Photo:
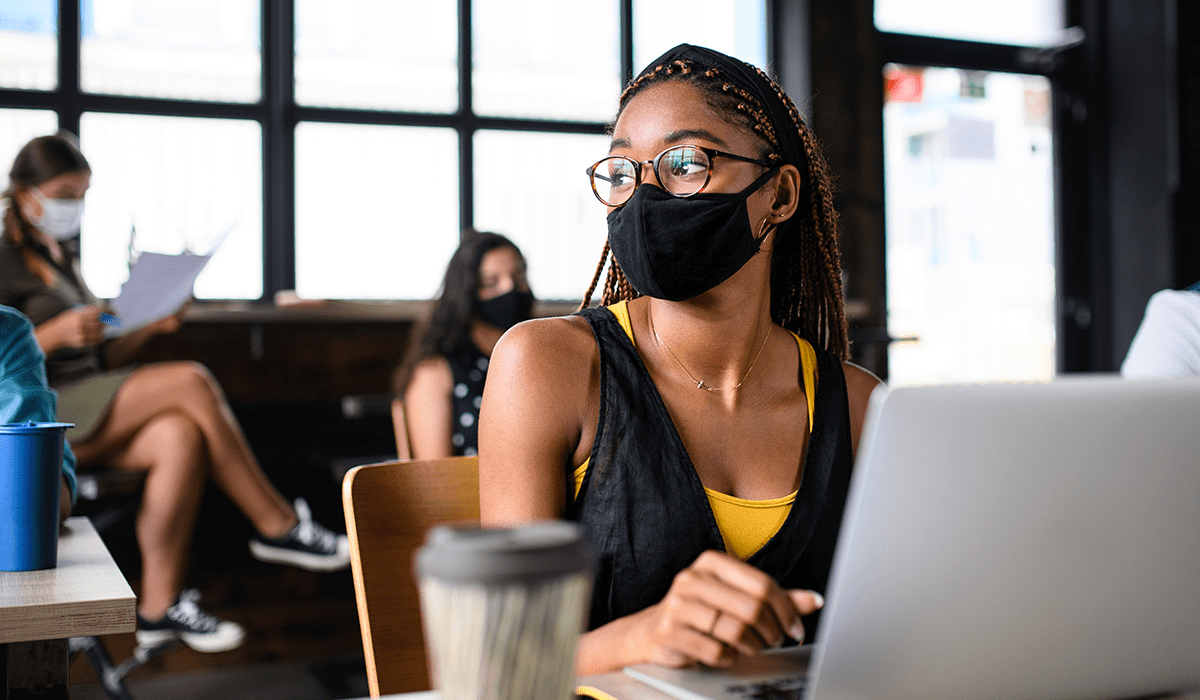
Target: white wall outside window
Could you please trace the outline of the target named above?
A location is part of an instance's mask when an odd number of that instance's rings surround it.
[[[87,193],[81,243],[82,271],[88,286],[101,298],[115,297],[128,276],[131,230],[136,226],[134,254],[147,251],[174,254],[187,250],[201,254],[209,252],[223,231],[233,227],[195,284],[196,298],[256,299],[262,295],[262,138],[260,126],[253,121],[88,113],[81,118],[80,145],[92,168],[91,190]]]
[[[449,129],[315,123],[301,123],[296,130],[296,290],[302,297],[363,299],[430,298],[436,293],[450,254],[458,245],[458,146],[456,133]]]
[[[875,24],[882,31],[1007,44],[1040,46],[1055,43],[1064,27],[1063,0],[874,0]]]

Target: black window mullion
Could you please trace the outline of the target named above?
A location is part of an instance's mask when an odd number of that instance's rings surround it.
[[[812,66],[810,28],[811,24],[808,0],[772,0],[767,5],[767,54],[769,64],[782,88],[800,108],[806,119],[810,116],[807,111],[811,102]]]
[[[473,110],[473,46],[471,26],[471,0],[459,0],[459,23],[458,27],[459,49],[458,71],[459,85],[458,135],[459,139],[459,190],[460,202],[459,215],[460,231],[473,227],[474,195],[473,179],[474,175],[473,150],[473,137],[477,128]]]
[[[193,100],[149,98],[145,97],[101,94],[80,94],[75,101],[81,106],[80,111],[171,117],[192,117],[222,119],[246,119],[261,120],[265,109],[259,104],[197,101]]]
[[[295,121],[390,126],[407,126],[464,129],[478,129],[590,134],[603,132],[607,124],[600,122],[587,122],[500,117],[482,117],[475,115],[465,115],[459,112],[448,114],[380,111],[366,109],[299,106],[294,109]]]
[[[296,125],[294,95],[294,12],[292,0],[262,0],[262,40],[263,90],[261,120],[263,127],[263,299],[272,299],[277,291],[296,288],[295,253],[295,129]]]
[[[1039,60],[1040,50],[1028,47],[884,32],[879,32],[881,51],[885,63],[954,68],[969,70],[1047,75],[1047,66]]]
[[[635,68],[633,64],[633,0],[620,0],[619,7],[619,38],[620,64],[622,85],[626,84],[632,79]]]
[[[57,108],[59,127],[78,135],[82,111],[80,86],[81,0],[59,0],[58,15],[58,85],[56,91],[58,98]]]
[[[32,109],[39,109],[59,112],[62,101],[56,92],[6,88],[0,88],[0,107],[9,108]]]

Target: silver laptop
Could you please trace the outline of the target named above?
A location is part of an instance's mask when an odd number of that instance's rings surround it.
[[[758,671],[756,692],[738,681],[740,670],[672,672],[647,666],[627,670],[633,677],[659,679],[658,689],[681,688],[680,698],[788,698],[771,684],[790,677],[808,700],[997,700],[1116,699],[1191,689],[1200,685],[1200,379],[1132,381],[1109,377],[1063,378],[1050,383],[902,388],[873,396],[812,664],[802,684],[804,651],[787,652],[757,664],[787,662],[776,674]]]

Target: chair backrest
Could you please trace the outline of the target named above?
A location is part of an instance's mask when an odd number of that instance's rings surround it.
[[[401,399],[397,398],[392,401],[391,410],[398,460],[407,460],[412,459],[412,453],[410,440],[407,428],[406,416],[404,404]]]
[[[343,482],[343,501],[352,556],[352,570],[371,697],[430,689],[416,580],[413,571],[413,554],[423,543],[427,529],[437,524],[479,520],[478,458],[472,456],[423,461],[400,461],[358,466],[348,472]]]

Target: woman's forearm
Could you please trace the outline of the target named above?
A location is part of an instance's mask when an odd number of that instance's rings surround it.
[[[39,347],[44,354],[48,355],[52,352],[64,346],[61,335],[57,331],[56,326],[50,322],[46,322],[34,328],[34,336]]]
[[[628,638],[631,626],[629,618],[620,618],[582,635],[577,646],[575,673],[578,677],[602,674],[617,671],[627,666],[641,662],[628,653]]]

